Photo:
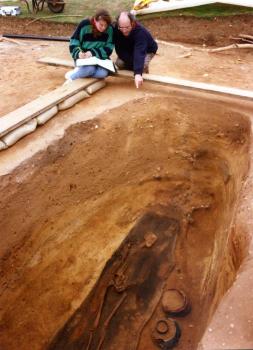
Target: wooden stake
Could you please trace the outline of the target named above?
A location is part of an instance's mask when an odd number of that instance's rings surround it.
[[[184,46],[180,44],[174,43],[169,42],[157,39],[156,38],[156,42],[159,44],[161,44],[167,46],[178,47],[184,50],[188,50],[191,51],[192,49],[192,48]]]
[[[83,17],[83,15],[55,15],[53,16],[48,16],[37,18],[34,19],[26,24],[26,26],[27,26],[35,22],[36,21],[37,21],[45,19],[57,18],[62,17]]]
[[[253,44],[253,40],[244,38],[236,37],[231,37],[230,39],[239,41],[244,42],[250,43]]]
[[[232,44],[227,46],[214,49],[208,49],[207,52],[214,53],[214,52],[218,52],[232,49],[240,49],[249,48],[253,48],[253,44]]]
[[[253,36],[245,34],[240,34],[239,37],[247,39],[253,40]]]
[[[13,39],[9,39],[4,37],[0,37],[0,42],[5,41],[5,42],[9,42],[19,45],[27,45],[25,44],[20,42]]]

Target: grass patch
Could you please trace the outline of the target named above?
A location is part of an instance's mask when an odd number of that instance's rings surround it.
[[[188,16],[204,18],[212,18],[220,16],[229,16],[245,14],[253,14],[253,8],[247,7],[230,5],[222,4],[210,4],[204,5],[189,8],[163,12],[144,15],[138,16],[138,18],[143,19],[154,18],[158,17],[181,16]]]
[[[21,7],[22,12],[19,18],[31,18],[51,17],[53,16],[55,18],[47,19],[55,22],[66,23],[79,23],[82,18],[86,18],[92,16],[99,9],[104,8],[109,10],[111,15],[114,17],[122,10],[131,10],[134,2],[133,0],[117,0],[113,2],[110,0],[94,0],[90,1],[76,0],[65,0],[65,7],[63,12],[58,15],[51,12],[48,8],[46,2],[45,3],[43,10],[36,13],[29,13],[26,5],[24,2],[16,1],[0,1],[0,6],[4,6],[8,5],[15,6],[17,5]],[[30,8],[32,10],[32,2],[28,0]]]
[[[133,6],[134,0],[116,0],[112,2],[111,0],[94,0],[90,1],[76,0],[65,0],[66,3],[64,12],[58,15],[51,12],[48,8],[46,2],[43,11],[40,11],[36,14],[27,12],[27,8],[24,2],[16,1],[0,1],[0,6],[11,5],[17,5],[21,7],[22,13],[19,17],[24,18],[34,18],[49,17],[47,20],[62,23],[79,23],[83,17],[84,18],[92,16],[97,9],[103,8],[108,9],[114,18],[121,10],[130,10]],[[190,8],[170,11],[138,16],[139,20],[151,18],[175,16],[192,16],[202,18],[211,18],[219,16],[227,16],[245,14],[253,14],[253,8],[244,7],[222,4],[209,4]],[[29,0],[29,4],[31,7],[31,0]]]

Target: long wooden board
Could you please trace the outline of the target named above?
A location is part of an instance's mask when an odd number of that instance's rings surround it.
[[[154,83],[158,83],[164,85],[168,85],[182,88],[187,89],[191,89],[205,92],[209,92],[224,95],[237,97],[245,99],[249,99],[253,101],[253,91],[224,86],[221,86],[213,84],[204,83],[193,81],[175,78],[167,76],[154,75],[150,74],[143,74],[144,80]],[[122,70],[115,76],[122,77],[133,78],[133,73],[129,71]]]
[[[67,98],[73,95],[88,86],[97,81],[97,79],[87,79],[83,80],[81,79],[66,85],[62,86],[51,92],[35,100],[0,118],[0,137],[1,137],[28,121],[52,107]],[[219,86],[214,84],[210,84],[164,76],[148,74],[143,74],[144,80],[154,83],[179,87],[185,89],[190,89],[237,97],[240,98],[253,100],[253,91],[223,86]],[[65,60],[46,57],[39,60],[40,63],[70,67],[74,66],[72,60]],[[124,77],[133,79],[133,73],[129,71],[121,70],[114,77]]]
[[[185,89],[194,89],[200,91],[208,92],[241,98],[246,99],[253,99],[253,91],[249,90],[234,88],[233,87],[221,86],[213,84],[204,83],[182,79],[175,78],[167,76],[163,76],[150,74],[143,74],[144,80],[154,83],[173,86]],[[46,57],[38,61],[41,63],[52,65],[63,65],[69,67],[73,67],[73,62],[70,60],[65,60],[54,58]],[[124,70],[120,70],[117,74],[113,75],[116,77],[124,77],[133,79],[133,72]]]
[[[63,85],[49,93],[36,99],[25,105],[1,117],[0,118],[0,137],[1,137],[40,114],[54,106],[69,97],[73,95],[94,83],[98,79],[91,78],[83,80],[82,79],[74,81],[70,84]]]
[[[56,58],[49,57],[45,57],[37,60],[37,62],[50,65],[57,66],[74,67],[74,63],[73,60],[68,60]]]

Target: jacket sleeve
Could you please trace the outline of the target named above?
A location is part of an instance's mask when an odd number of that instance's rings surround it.
[[[136,39],[134,47],[133,64],[134,75],[143,73],[145,57],[147,52],[147,46],[148,44],[147,39],[144,34],[144,33],[139,32],[136,38]]]
[[[70,40],[69,48],[70,52],[71,55],[74,60],[78,59],[79,55],[79,53],[83,50],[81,49],[80,34],[81,30],[85,24],[86,22],[87,21],[82,21],[78,26],[72,36]]]
[[[94,48],[90,49],[91,52],[93,56],[95,56],[100,59],[108,59],[112,53],[114,48],[114,43],[113,30],[112,26],[109,26],[107,30],[107,32],[108,36],[107,41],[104,42],[104,45],[98,48]]]

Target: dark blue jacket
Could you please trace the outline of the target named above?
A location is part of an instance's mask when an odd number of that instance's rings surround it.
[[[136,22],[136,26],[135,26],[127,37],[123,35],[115,24],[114,31],[114,37],[115,49],[118,56],[121,59],[125,62],[127,68],[133,70],[135,74],[141,74],[143,73],[145,57],[147,53],[153,53],[155,54],[158,48],[157,44],[147,29],[143,27],[140,23]]]

